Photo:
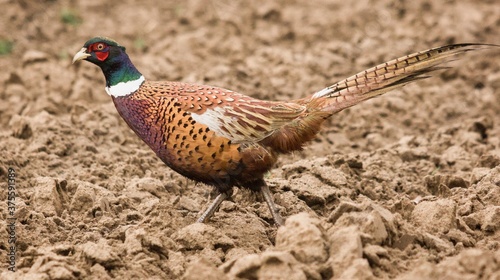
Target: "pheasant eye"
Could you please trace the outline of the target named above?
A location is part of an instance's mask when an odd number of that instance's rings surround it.
[[[104,44],[103,43],[99,43],[99,45],[98,43],[96,49],[99,50],[103,50],[104,48]]]

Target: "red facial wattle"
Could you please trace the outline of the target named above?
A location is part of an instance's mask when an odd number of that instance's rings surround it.
[[[108,57],[109,53],[108,51],[96,51],[95,54],[98,60],[103,61]]]

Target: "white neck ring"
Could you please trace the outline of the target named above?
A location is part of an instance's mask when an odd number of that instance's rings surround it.
[[[123,97],[131,94],[138,90],[142,84],[145,80],[144,76],[141,75],[137,80],[129,81],[125,82],[121,82],[115,85],[107,87],[105,89],[108,94],[109,95],[115,97]]]

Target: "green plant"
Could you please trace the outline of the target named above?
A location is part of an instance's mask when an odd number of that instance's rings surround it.
[[[66,24],[68,24],[74,26],[79,25],[82,21],[81,17],[77,14],[77,12],[71,9],[63,9],[60,14],[61,21]]]
[[[11,53],[13,48],[13,43],[12,41],[0,39],[0,55],[7,55]]]
[[[136,38],[134,42],[134,47],[137,49],[141,51],[145,51],[144,50],[146,46],[146,43],[144,39],[140,38]]]

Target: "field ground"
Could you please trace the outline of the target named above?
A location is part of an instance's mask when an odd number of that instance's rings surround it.
[[[497,1],[333,1],[319,0],[263,1],[17,1],[3,0],[0,33],[0,200],[7,201],[7,179],[10,167],[16,171],[16,274],[7,270],[6,256],[9,252],[7,224],[9,213],[5,202],[0,209],[1,279],[330,279],[363,279],[386,278],[409,279],[500,279],[500,49],[490,49],[466,55],[463,60],[452,63],[454,68],[339,113],[328,122],[317,139],[300,152],[282,157],[266,178],[284,217],[289,218],[285,226],[277,230],[261,197],[248,191],[238,189],[207,224],[193,224],[211,200],[212,188],[187,180],[169,169],[140,141],[119,117],[104,89],[104,79],[99,69],[88,63],[71,64],[71,58],[89,38],[99,35],[108,36],[123,44],[137,67],[150,80],[176,80],[220,86],[263,99],[284,100],[303,97],[352,74],[385,61],[420,50],[451,43],[476,42],[500,44],[500,6]]]

